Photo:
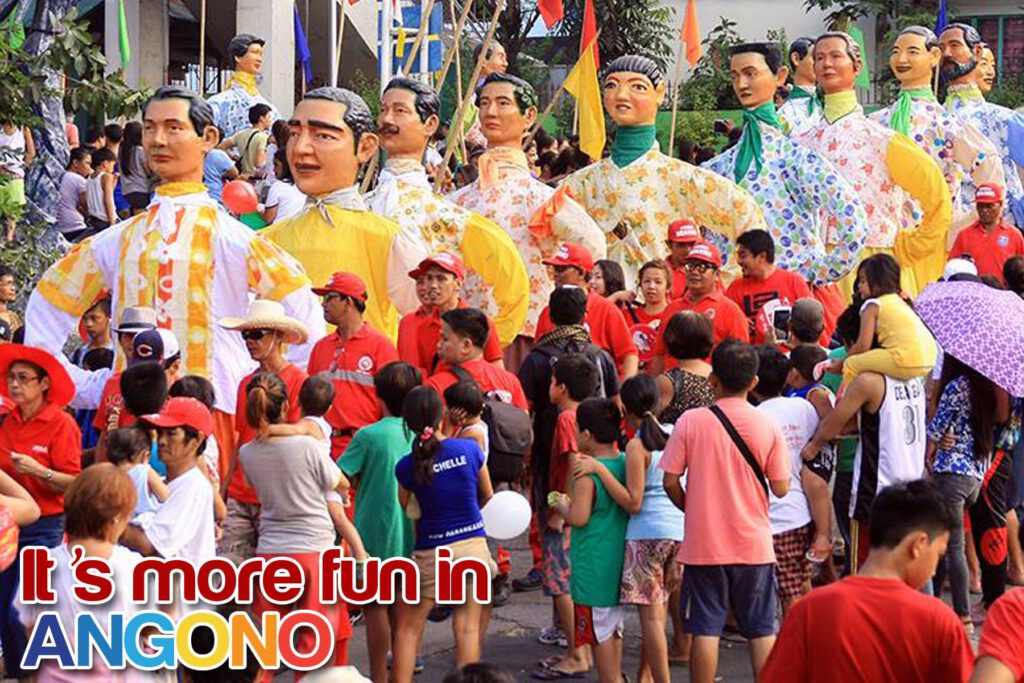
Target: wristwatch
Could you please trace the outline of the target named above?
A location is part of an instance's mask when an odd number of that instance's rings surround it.
[[[53,478],[54,472],[52,468],[48,468],[44,477],[44,481],[49,481]]]

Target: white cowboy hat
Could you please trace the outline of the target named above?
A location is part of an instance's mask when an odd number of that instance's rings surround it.
[[[240,331],[252,329],[268,329],[283,332],[283,342],[290,344],[297,344],[304,343],[308,337],[308,330],[303,323],[286,315],[283,306],[279,302],[262,299],[255,299],[250,304],[247,316],[243,318],[233,317],[226,317],[219,320],[217,324],[226,329]]]

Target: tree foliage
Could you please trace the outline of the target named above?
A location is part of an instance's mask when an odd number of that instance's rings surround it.
[[[597,25],[600,30],[599,47],[602,62],[606,63],[617,57],[628,54],[636,54],[652,58],[665,71],[673,66],[678,44],[676,38],[676,14],[674,9],[657,0],[593,0]],[[559,35],[570,37],[572,45],[578,45],[581,39],[585,0],[562,0],[566,16],[556,29]]]

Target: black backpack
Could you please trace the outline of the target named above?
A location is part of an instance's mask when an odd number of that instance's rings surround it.
[[[605,351],[592,343],[573,343],[564,348],[551,344],[547,344],[535,347],[535,351],[547,357],[552,368],[561,357],[573,354],[579,354],[585,356],[594,364],[598,371],[598,383],[591,398],[608,398],[617,394],[617,391],[609,391],[610,387],[605,386],[606,373],[617,376],[617,369]]]
[[[518,480],[522,471],[524,459],[530,452],[533,436],[531,419],[527,412],[509,403],[503,401],[493,392],[484,392],[484,402],[483,421],[488,427],[489,450],[487,463],[492,483],[513,482]],[[475,381],[471,375],[459,366],[453,366],[449,368],[459,381]]]

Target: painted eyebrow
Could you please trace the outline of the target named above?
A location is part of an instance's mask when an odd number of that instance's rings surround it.
[[[310,119],[304,123],[312,127],[327,129],[342,133],[346,130],[342,127],[325,121],[314,119]],[[287,122],[289,126],[299,126],[303,125],[303,121],[296,119],[291,119]]]

